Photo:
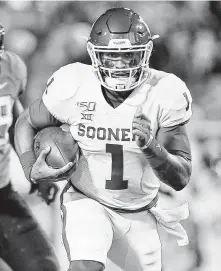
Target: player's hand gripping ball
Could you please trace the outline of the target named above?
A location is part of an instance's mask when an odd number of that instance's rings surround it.
[[[69,131],[65,130],[60,127],[49,127],[41,130],[36,136],[34,142],[34,151],[37,158],[35,163],[32,168],[31,175],[31,179],[36,182],[51,181],[58,181],[68,179],[72,175],[75,170],[77,161],[79,156],[79,148],[77,143],[74,139]]]

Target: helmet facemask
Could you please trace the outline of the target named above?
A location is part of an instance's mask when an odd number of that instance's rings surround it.
[[[87,49],[92,61],[92,65],[95,73],[98,78],[103,86],[111,90],[116,91],[126,91],[134,89],[147,79],[149,75],[149,60],[153,47],[153,43],[151,39],[144,45],[131,45],[129,40],[123,39],[114,39],[109,41],[109,46],[96,46],[89,42],[87,44]],[[118,61],[125,63],[125,67],[117,67],[113,64]],[[114,54],[116,58],[111,57]],[[128,60],[126,56],[130,56]],[[108,55],[110,58],[108,60]]]

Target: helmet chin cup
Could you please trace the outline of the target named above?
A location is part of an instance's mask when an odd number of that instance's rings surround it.
[[[114,91],[118,92],[127,91],[135,87],[131,87],[131,88],[128,86],[132,86],[135,81],[132,77],[133,83],[131,83],[129,82],[129,78],[113,78],[108,76],[105,78],[105,82],[102,85],[107,88]]]
[[[112,71],[110,70],[102,76],[101,73],[102,68],[98,68],[98,76],[102,85],[107,88],[111,90],[120,92],[127,91],[131,90],[139,86],[142,82],[148,78],[149,74],[149,68],[147,67],[144,73],[144,70],[139,69],[135,68],[127,69],[124,70],[128,72],[128,77],[115,77],[113,76],[116,70]]]
[[[130,9],[122,8],[114,8],[108,10],[97,19],[93,25],[91,31],[87,44],[87,50],[91,58],[93,69],[101,84],[105,87],[114,91],[126,91],[131,90],[137,87],[149,77],[149,60],[153,47],[153,39],[148,26],[139,15]],[[112,52],[120,53],[135,52],[141,52],[141,58],[139,62],[136,66],[122,69],[111,68],[104,67],[99,58],[99,53],[109,53]],[[115,76],[117,72],[119,76]]]

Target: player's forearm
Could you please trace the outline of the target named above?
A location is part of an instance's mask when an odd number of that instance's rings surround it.
[[[30,175],[32,168],[32,167],[36,160],[35,154],[33,150],[34,137],[36,133],[35,129],[34,128],[29,121],[29,113],[28,109],[22,113],[19,117],[15,125],[15,136],[14,140],[15,144],[15,149],[18,155],[25,175],[28,180],[30,180]]]
[[[142,150],[144,155],[153,169],[156,175],[161,181],[170,186],[177,191],[182,190],[188,183],[190,178],[191,172],[191,163],[182,157],[177,155],[170,154],[166,149],[157,142],[154,138],[152,142],[148,148]]]
[[[29,110],[25,110],[19,117],[15,125],[15,138],[14,136],[15,148],[17,153],[19,157],[24,153],[33,150],[33,145],[34,137],[36,133],[35,129],[33,127],[30,123],[28,119],[29,116],[28,111]]]
[[[183,189],[188,183],[190,179],[191,171],[191,167],[190,162],[186,161],[183,157],[170,154],[169,154],[165,163],[161,165],[154,169],[155,174],[157,175],[160,180],[170,186],[177,191],[179,191]]]

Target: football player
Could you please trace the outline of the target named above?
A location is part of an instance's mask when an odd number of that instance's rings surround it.
[[[24,110],[20,101],[20,95],[25,91],[27,78],[27,73],[26,66],[19,56],[13,53],[4,50],[3,40],[5,32],[4,27],[0,25],[0,255],[1,259],[0,264],[0,269],[5,270],[3,263],[7,264],[13,271],[37,271],[42,270],[53,271],[57,271],[57,261],[54,253],[45,236],[30,212],[28,207],[20,195],[12,189],[10,178],[10,156],[11,146],[9,138],[9,129],[18,116]]]
[[[165,210],[160,207],[158,197],[160,181],[178,191],[183,189],[189,181],[191,172],[191,155],[189,142],[186,130],[186,124],[191,116],[191,95],[184,82],[173,74],[151,69],[148,64],[153,47],[153,41],[156,36],[152,36],[147,25],[140,16],[130,9],[122,8],[112,8],[101,15],[93,25],[87,44],[87,48],[93,65],[77,63],[66,65],[54,73],[50,78],[42,98],[34,102],[20,117],[16,126],[15,140],[20,160],[27,178],[32,182],[39,182],[57,181],[70,178],[68,186],[63,194],[62,212],[64,229],[63,239],[69,259],[71,271],[99,271],[104,269],[108,257],[125,270],[161,271],[161,245],[157,229],[158,222],[167,232],[176,237],[179,245],[188,244],[188,236],[179,221],[188,217],[187,204],[171,210]],[[73,174],[74,166],[71,162],[59,169],[50,168],[44,160],[51,148],[44,149],[36,161],[33,149],[33,139],[37,131],[48,126],[59,125],[67,123],[74,138],[78,143],[81,151],[76,170]]]

